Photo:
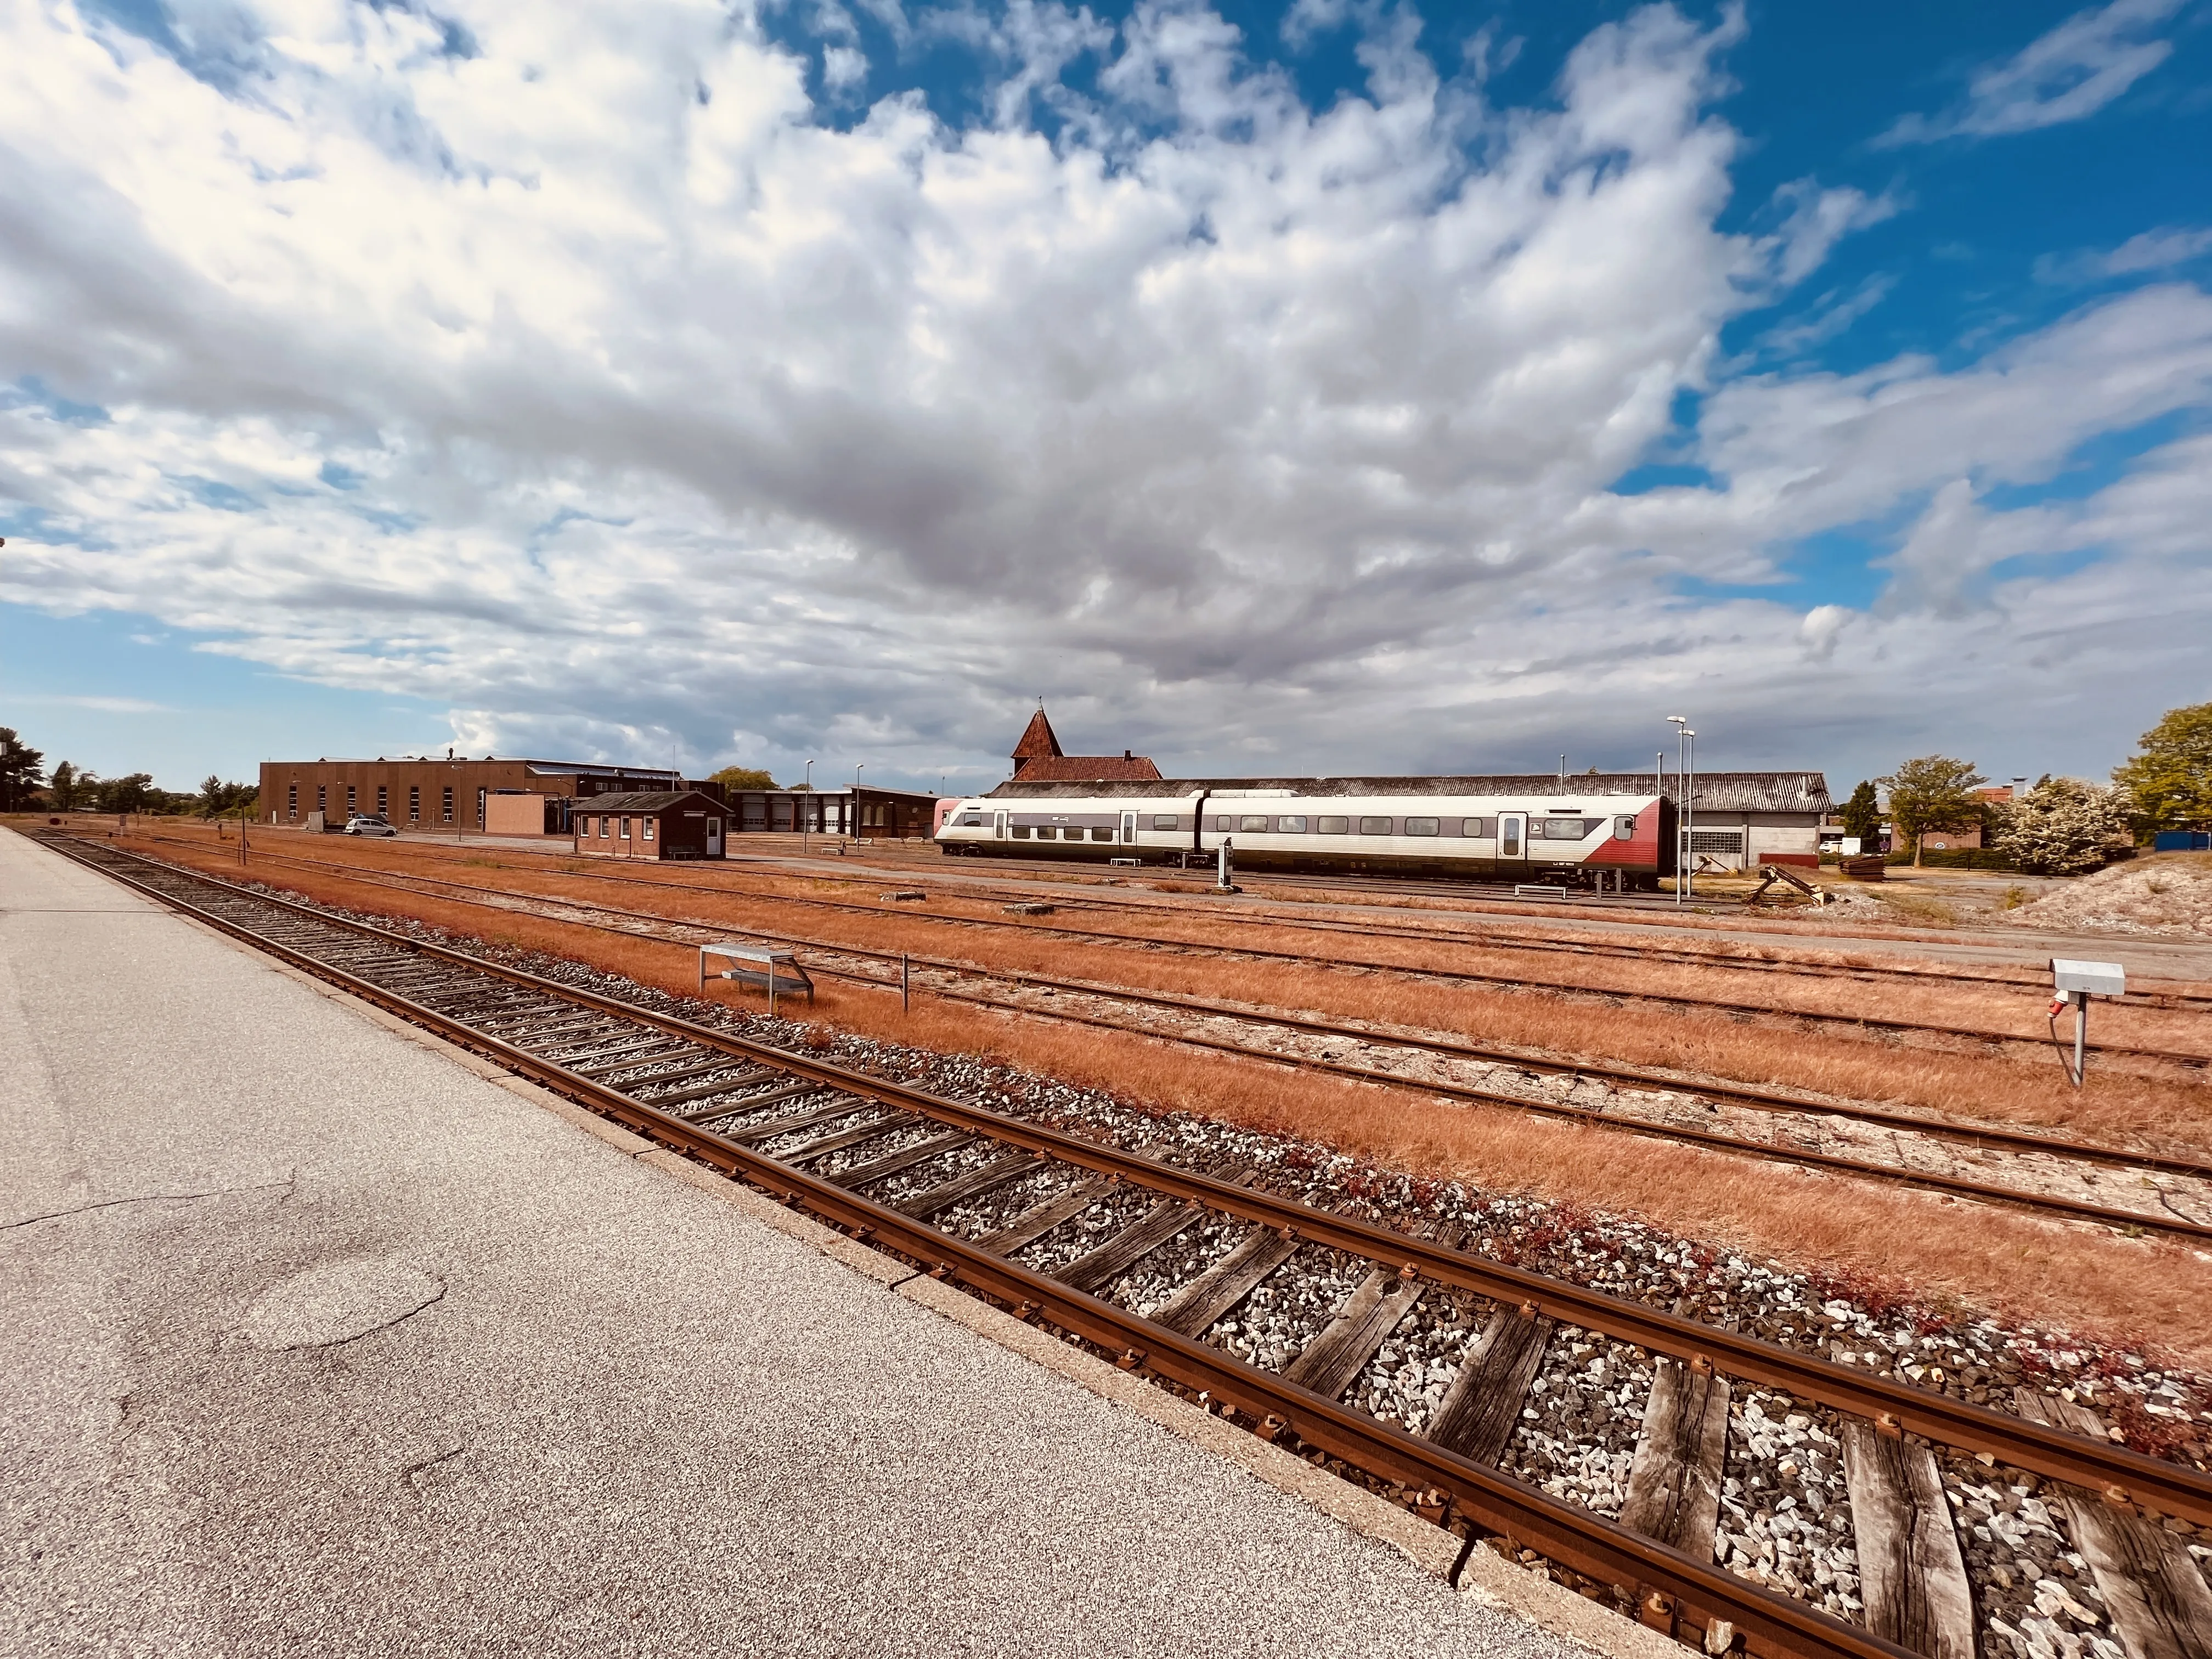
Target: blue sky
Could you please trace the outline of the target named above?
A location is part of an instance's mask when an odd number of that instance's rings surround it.
[[[1187,772],[1644,765],[1673,711],[1694,714],[1711,765],[1823,767],[1839,787],[1917,752],[1965,753],[1993,775],[2106,771],[2166,707],[2212,698],[2212,4],[1869,6],[937,5],[876,0],[596,12],[465,3],[287,9],[272,0],[133,1],[18,16],[0,64],[0,716],[56,758],[180,785],[277,756],[439,748],[725,763],[984,787],[1039,695],[1074,748],[1140,750]]]

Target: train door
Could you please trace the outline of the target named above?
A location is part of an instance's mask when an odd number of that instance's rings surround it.
[[[1005,811],[998,811],[994,813],[994,837],[1002,840],[1007,838],[1008,821],[1008,813]]]
[[[1501,815],[1499,820],[1498,840],[1498,857],[1502,860],[1517,860],[1525,858],[1526,815],[1520,813]]]
[[[1133,846],[1137,842],[1138,814],[1134,811],[1125,811],[1120,814],[1120,839],[1124,845]]]

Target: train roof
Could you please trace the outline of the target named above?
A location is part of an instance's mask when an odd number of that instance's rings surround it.
[[[1103,780],[1039,782],[1006,781],[990,793],[988,799],[1161,799],[1187,797],[1198,792],[1279,791],[1295,797],[1408,796],[1521,797],[1550,799],[1586,795],[1648,796],[1655,793],[1653,774],[1570,774],[1563,794],[1556,773],[1532,775],[1450,775],[1395,776],[1164,779],[1154,782]],[[1834,810],[1823,772],[1792,771],[1697,773],[1694,781],[1697,808],[1702,811],[1828,813]],[[1674,797],[1672,787],[1658,792]]]

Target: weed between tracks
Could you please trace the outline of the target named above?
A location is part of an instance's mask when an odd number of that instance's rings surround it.
[[[811,1016],[817,1024],[896,1044],[1006,1063],[1158,1113],[1182,1113],[1335,1148],[1416,1179],[1459,1179],[1491,1192],[1638,1215],[1705,1248],[1768,1256],[1804,1270],[1863,1274],[1862,1285],[1899,1283],[1918,1301],[1947,1296],[2044,1324],[2127,1332],[2200,1363],[2212,1359],[2212,1340],[2200,1314],[2212,1301],[2212,1256],[2160,1240],[2129,1240],[1990,1210],[1892,1193],[1587,1128],[1444,1103],[1421,1091],[1297,1075],[1258,1061],[1194,1053],[1131,1034],[1075,1029],[921,999],[909,1015],[884,994],[830,984]],[[357,913],[421,921],[465,935],[573,961],[677,995],[696,994],[696,957],[688,948],[611,935],[588,926],[517,914],[489,927],[483,911],[324,876],[263,870],[256,878]],[[1543,1225],[1571,1230],[1580,1216],[1555,1207]],[[1541,1253],[1549,1243],[1524,1237],[1516,1248]]]

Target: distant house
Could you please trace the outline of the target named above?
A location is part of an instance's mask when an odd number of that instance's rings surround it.
[[[1036,782],[1148,781],[1159,780],[1163,775],[1149,757],[1136,757],[1126,749],[1121,757],[1072,757],[1065,754],[1042,707],[1030,721],[1012,754],[1014,768],[1012,781],[1029,783]]]

